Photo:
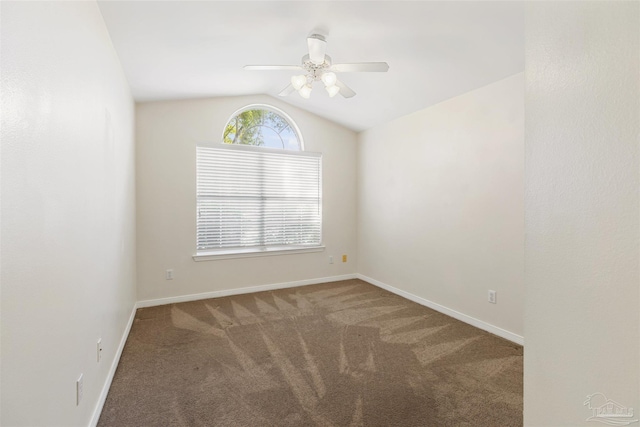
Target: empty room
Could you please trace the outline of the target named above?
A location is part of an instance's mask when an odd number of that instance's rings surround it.
[[[488,426],[640,425],[640,1],[87,1],[1,1],[0,6],[0,191],[0,426]]]

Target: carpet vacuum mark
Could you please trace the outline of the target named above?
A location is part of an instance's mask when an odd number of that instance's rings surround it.
[[[146,308],[138,310],[105,404],[98,426],[227,426],[231,427],[274,426],[522,426],[523,362],[522,347],[359,280],[337,282]]]

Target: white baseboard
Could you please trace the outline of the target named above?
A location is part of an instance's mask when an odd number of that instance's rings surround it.
[[[137,302],[133,307],[127,324],[123,333],[114,358],[108,372],[106,380],[93,413],[89,426],[92,427],[96,427],[98,423],[104,405],[113,379],[117,368],[126,342],[134,320],[137,308]]]
[[[501,337],[518,344],[524,345],[524,337],[462,313],[428,300],[399,289],[358,273],[357,278],[379,287],[400,296],[454,318],[463,322]]]
[[[335,276],[279,283],[247,287],[235,289],[224,290],[178,296],[140,301],[137,304],[137,308],[149,307],[176,303],[223,297],[242,294],[266,291],[316,284],[353,279],[357,278],[357,274],[347,274],[345,275]]]

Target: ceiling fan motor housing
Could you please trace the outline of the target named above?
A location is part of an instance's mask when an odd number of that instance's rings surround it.
[[[311,77],[314,82],[320,80],[323,73],[328,71],[332,64],[331,59],[329,55],[325,55],[324,63],[320,64],[317,64],[311,61],[308,54],[302,57],[302,67],[306,72],[308,77]]]

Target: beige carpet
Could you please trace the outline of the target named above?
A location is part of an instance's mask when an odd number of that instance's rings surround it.
[[[402,298],[359,280],[339,282],[139,309],[124,350],[99,422],[99,426],[412,426],[522,426],[522,347]]]

